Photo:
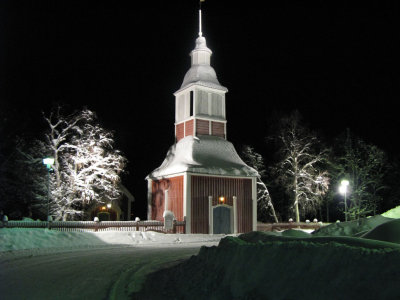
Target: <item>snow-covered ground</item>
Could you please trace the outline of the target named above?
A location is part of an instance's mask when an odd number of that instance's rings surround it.
[[[147,274],[165,266],[169,266],[198,253],[201,246],[216,246],[223,235],[199,235],[165,234],[154,232],[132,232],[112,231],[91,233],[87,232],[65,232],[43,229],[4,229],[0,230],[0,299],[130,299],[129,295],[139,289]]]
[[[76,232],[61,232],[44,229],[0,229],[0,299],[206,299],[265,299],[400,299],[400,291],[397,286],[400,279],[400,220],[376,216],[359,220],[332,224],[312,233],[296,230],[266,233],[254,232],[234,237],[203,235],[164,234],[153,232],[133,232],[113,231],[92,233]],[[204,245],[218,247],[200,247]]]
[[[193,234],[165,234],[151,231],[147,232],[125,231],[82,232],[69,232],[52,230],[37,228],[38,229],[15,228],[4,228],[0,230],[0,256],[7,252],[19,250],[34,249],[46,249],[53,252],[75,249],[99,247],[106,247],[112,245],[163,247],[175,245],[181,247],[196,245],[199,246],[204,244],[211,245],[217,244],[223,235]]]
[[[397,285],[400,280],[400,219],[390,219],[378,216],[366,219],[332,224],[310,234],[296,230],[289,230],[281,232],[253,232],[234,237],[225,237],[217,247],[202,248],[198,255],[172,267],[149,274],[141,291],[132,295],[134,299],[305,299],[400,299],[400,290]]]

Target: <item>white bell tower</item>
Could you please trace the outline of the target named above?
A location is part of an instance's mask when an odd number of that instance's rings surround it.
[[[195,48],[190,52],[191,60],[191,68],[187,71],[180,89],[174,93],[176,99],[175,108],[176,106],[175,121],[175,132],[176,142],[187,136],[211,135],[220,137],[226,139],[226,122],[225,95],[228,90],[220,84],[217,78],[215,70],[212,68],[210,63],[212,52],[206,45],[206,40],[202,34],[201,8],[199,11],[199,35],[195,43]]]

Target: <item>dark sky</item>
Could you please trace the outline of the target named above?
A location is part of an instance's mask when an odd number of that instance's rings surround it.
[[[198,1],[132,1],[125,5],[116,1],[103,4],[95,2],[45,1],[19,1],[3,0],[0,5],[0,109],[14,124],[15,134],[41,134],[44,125],[41,119],[41,111],[49,111],[54,104],[68,104],[70,109],[79,109],[86,106],[96,112],[104,127],[114,130],[118,146],[129,160],[129,175],[124,177],[124,183],[136,197],[135,210],[143,218],[146,199],[146,175],[161,164],[169,147],[174,143],[174,92],[179,89],[186,71],[190,68],[189,52],[193,49],[198,30]],[[352,7],[341,1],[330,7],[323,2],[298,1],[291,3],[283,0],[274,5],[264,1],[234,1],[206,0],[203,5],[203,34],[206,38],[208,47],[213,51],[212,62],[221,83],[229,89],[227,99],[228,139],[238,147],[243,144],[250,144],[262,149],[272,111],[288,112],[297,108],[313,129],[321,131],[331,139],[347,127],[367,141],[376,144],[391,153],[395,153],[399,126],[399,113],[395,106],[399,98],[399,67],[397,62],[399,53],[399,8],[396,2],[383,7]]]

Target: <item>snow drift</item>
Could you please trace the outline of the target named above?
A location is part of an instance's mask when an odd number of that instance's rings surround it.
[[[287,237],[261,233],[242,234],[239,238],[229,237],[222,239],[218,247],[202,247],[199,254],[176,266],[150,274],[141,292],[134,294],[132,298],[166,299],[170,297],[176,299],[400,299],[400,291],[397,286],[400,278],[400,246],[387,242],[383,248],[380,242],[375,248],[370,240],[358,238],[346,238],[359,240],[357,247],[345,240],[339,241],[309,237],[307,238]],[[362,239],[367,246],[362,246]]]
[[[381,215],[388,218],[400,218],[400,206],[398,206],[394,208],[389,210],[386,212]]]
[[[380,214],[375,216],[352,221],[335,223],[322,227],[313,233],[314,236],[359,236],[366,233],[377,226],[390,221],[394,219],[381,216]]]
[[[376,227],[365,234],[362,235],[363,238],[375,240],[384,241],[395,243],[399,243],[400,245],[400,219],[395,219],[388,222],[386,222]]]

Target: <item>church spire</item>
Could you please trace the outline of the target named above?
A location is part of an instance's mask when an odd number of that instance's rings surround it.
[[[229,90],[220,84],[217,78],[216,73],[210,63],[212,52],[206,45],[206,40],[202,33],[202,16],[201,3],[205,0],[199,0],[199,31],[195,43],[195,48],[190,52],[191,62],[191,67],[186,73],[182,84],[179,90],[174,93],[176,100],[175,131],[176,141],[178,142],[187,136],[194,136],[207,135],[214,136],[226,139],[226,124],[225,93]]]
[[[201,9],[199,9],[199,37],[202,37],[202,18]]]

